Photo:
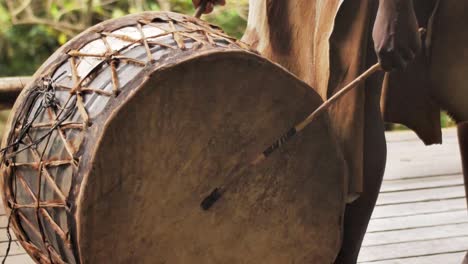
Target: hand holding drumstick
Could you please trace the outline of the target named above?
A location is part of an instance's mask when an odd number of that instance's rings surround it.
[[[214,8],[215,5],[225,5],[226,1],[224,0],[192,0],[193,4],[196,7],[194,8],[199,8],[200,5],[205,1],[207,1],[206,6],[203,11],[204,14],[208,14],[212,12]]]

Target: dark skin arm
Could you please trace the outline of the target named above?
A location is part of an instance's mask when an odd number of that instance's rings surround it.
[[[373,36],[376,53],[380,63],[385,71],[391,71],[405,68],[408,63],[412,61],[421,48],[421,43],[417,20],[413,6],[413,0],[379,0],[379,7],[373,31]],[[215,5],[224,5],[226,0],[210,0],[205,13],[210,13]],[[195,7],[199,6],[201,0],[192,0]]]
[[[209,0],[205,11],[204,13],[207,14],[212,12],[214,8],[215,5],[225,5],[225,0]],[[201,0],[192,0],[193,4],[195,7],[196,9],[200,4]]]
[[[412,0],[379,0],[379,7],[373,31],[374,46],[379,60],[384,70],[389,71],[403,69],[420,52],[421,46],[421,42],[420,35],[418,31],[418,24],[414,9]]]

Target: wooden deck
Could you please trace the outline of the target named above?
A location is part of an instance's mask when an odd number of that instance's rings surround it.
[[[444,144],[440,146],[425,147],[412,132],[395,132],[387,134],[388,148],[387,170],[378,203],[368,230],[360,256],[359,263],[386,264],[432,264],[436,263],[451,264],[460,264],[463,257],[468,248],[468,218],[456,134],[455,129],[444,130]],[[28,264],[33,262],[24,252],[20,246],[15,242],[12,246],[11,254],[6,263],[13,264]],[[0,220],[0,255],[3,256],[7,245],[6,228],[7,220],[2,206]]]
[[[378,201],[367,232],[359,260],[360,263],[385,264],[395,264],[399,263],[410,264],[460,264],[468,248],[468,218],[460,157],[455,129],[444,130],[444,145],[427,147],[411,132],[387,133],[388,150],[387,167],[384,181]]]

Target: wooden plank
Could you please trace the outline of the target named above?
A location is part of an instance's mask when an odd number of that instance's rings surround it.
[[[13,230],[11,230],[11,234],[13,239],[13,244],[12,242],[10,252],[4,264],[33,264],[35,263],[31,258],[25,251],[17,240]],[[8,244],[8,240],[6,232],[6,227],[8,222],[8,218],[5,214],[5,211],[2,200],[0,198],[0,262],[4,258]]]
[[[15,255],[24,254],[25,252],[21,245],[17,242],[12,242],[9,254],[11,255]],[[6,256],[5,255],[8,244],[8,242],[1,242],[0,245],[0,257]]]
[[[2,215],[6,215],[5,208],[2,201],[1,200],[3,199],[0,199],[0,217]]]
[[[457,138],[452,138],[450,139],[446,139],[442,145],[436,145],[426,146],[420,141],[409,141],[393,143],[389,143],[387,144],[390,155],[396,154],[397,153],[407,155],[414,157],[418,157],[420,155],[427,155],[425,156],[431,155],[442,156],[438,153],[442,151],[442,152],[446,153],[452,151],[452,155],[454,154],[458,154],[458,150],[456,147],[458,146],[458,142]],[[393,157],[398,157],[396,156],[390,156]]]
[[[456,135],[456,129],[444,130],[444,143],[441,145],[426,146],[417,138],[415,134],[411,132],[397,133],[387,133],[388,151],[385,179],[392,179],[427,176],[442,175],[461,173],[461,165],[460,156],[458,150],[458,141]]]
[[[22,90],[32,79],[31,77],[23,76],[19,76],[17,77],[4,77],[0,78],[0,109],[7,109],[11,108],[16,99]]]
[[[389,169],[395,166],[400,167],[404,167],[410,165],[418,163],[416,162],[430,163],[434,161],[450,157],[455,160],[460,160],[460,155],[458,152],[458,144],[453,144],[449,145],[443,145],[438,147],[412,146],[404,146],[406,145],[398,146],[388,146],[388,160],[392,165]]]
[[[9,256],[6,260],[5,264],[33,264],[35,263],[31,258],[29,255],[25,254],[21,254],[19,255]]]
[[[443,142],[444,140],[444,143],[446,139],[451,138],[457,138],[457,128],[455,127],[449,127],[451,128],[446,128],[442,129]]]
[[[414,257],[397,259],[386,260],[380,261],[364,262],[358,261],[358,263],[367,264],[460,264],[465,256],[465,251],[450,253],[446,253],[430,255]]]
[[[377,207],[374,211],[359,259],[360,263],[378,263],[382,264],[399,263],[452,263],[460,264],[468,247],[468,220],[461,168],[460,157],[455,129],[444,130],[444,145],[426,147],[415,137],[414,133],[393,133],[387,134],[388,150],[388,157],[387,168]]]
[[[8,217],[6,215],[2,215],[1,217],[0,215],[0,228],[5,228],[7,226],[8,222]]]
[[[382,205],[395,204],[416,202],[440,200],[457,198],[461,198],[465,197],[465,190],[463,185],[458,185],[460,186],[451,187],[431,188],[427,189],[404,191],[399,192],[383,193],[380,194],[377,201],[377,205]]]
[[[437,176],[428,177],[424,177],[411,179],[407,179],[389,180],[384,182],[380,191],[382,193],[399,191],[408,190],[412,190],[428,188],[441,187],[459,186],[464,184],[462,174],[457,174],[453,175]]]
[[[435,239],[444,238],[464,236],[468,236],[468,221],[467,223],[437,226],[426,227],[410,229],[399,230],[384,232],[371,233],[367,233],[364,239],[363,243],[363,247],[382,245],[396,243],[400,243],[414,241],[431,240]]]
[[[6,90],[12,90],[17,91],[19,94],[23,88],[30,82],[32,81],[32,76],[17,76],[15,77],[1,77],[0,80],[0,89],[1,91]]]
[[[404,131],[398,131],[386,132],[386,141],[389,143],[402,142],[411,141],[415,141],[422,142],[414,132],[410,130],[406,130]],[[456,128],[446,128],[442,130],[444,144],[446,140],[453,138],[457,139],[457,132]]]
[[[392,143],[393,144],[398,142],[417,141],[421,141],[414,132],[404,130],[406,131],[390,131],[385,133],[386,140],[388,144]]]
[[[454,140],[447,140],[444,144],[440,145],[425,146],[422,142],[405,142],[388,144],[389,159],[397,161],[407,162],[406,158],[410,158],[417,159],[420,157],[439,157],[447,155],[445,154],[450,154],[454,156],[459,156],[458,147],[458,142],[455,138]]]
[[[4,228],[0,228],[0,242],[7,242],[8,240],[7,232],[5,231],[8,229]],[[10,233],[14,241],[18,240],[17,239],[12,229]]]
[[[376,206],[373,213],[372,217],[373,219],[384,218],[399,216],[405,216],[426,214],[442,212],[459,211],[467,210],[467,203],[465,198],[459,198],[457,199],[441,200],[426,202],[420,202],[399,204],[387,205]]]
[[[388,260],[392,260],[402,258],[415,257],[435,254],[440,253],[460,252],[468,250],[468,236],[463,237],[449,238],[441,239],[420,241],[396,244],[385,245],[372,247],[366,247],[361,249],[360,257],[360,261],[364,262]],[[440,263],[446,263],[445,261]]]
[[[448,156],[437,158],[426,158],[426,160],[412,160],[407,162],[407,164],[392,162],[388,163],[393,165],[387,167],[385,175],[385,179],[396,179],[411,178],[431,176],[445,175],[462,174],[461,162],[460,158],[452,155],[446,155]]]
[[[467,223],[468,219],[467,212],[463,210],[464,211],[458,211],[442,213],[435,213],[431,214],[419,215],[397,217],[377,219],[372,220],[369,224],[367,231],[368,233],[377,232],[389,231],[394,230],[415,228],[432,226],[452,224],[456,224]]]

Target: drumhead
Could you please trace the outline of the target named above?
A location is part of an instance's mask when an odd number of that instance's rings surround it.
[[[78,208],[78,233],[81,256],[85,263],[247,263],[331,263],[339,244],[344,194],[343,166],[325,116],[319,119],[279,152],[271,156],[265,163],[241,173],[229,173],[238,165],[247,163],[285,131],[320,105],[321,100],[310,88],[277,66],[251,54],[223,52],[204,56],[180,63],[169,69],[157,72],[126,102],[111,113],[101,134],[88,138],[88,146],[97,146],[96,151],[84,153],[84,159],[91,161],[79,171],[86,177]],[[213,188],[229,184],[222,198],[208,211],[200,209],[200,203]]]

